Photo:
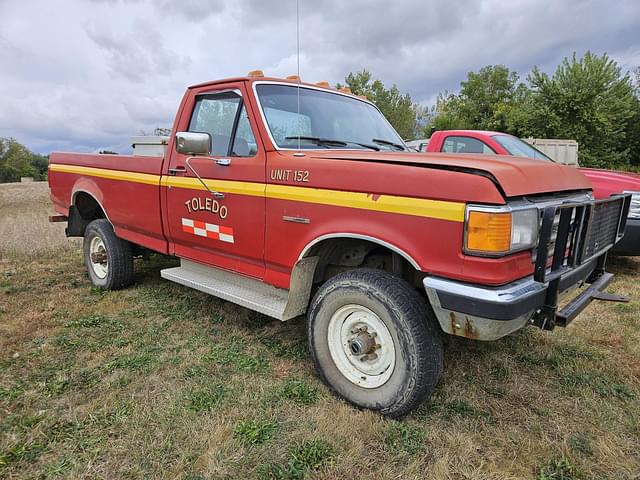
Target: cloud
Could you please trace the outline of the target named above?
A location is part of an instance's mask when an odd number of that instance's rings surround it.
[[[37,151],[66,150],[91,151],[107,148],[122,152],[129,151],[129,136],[170,125],[186,86],[212,79],[241,75],[260,67],[269,75],[284,76],[296,72],[296,4],[294,0],[180,0],[68,0],[64,2],[0,0],[0,136],[13,136]],[[599,53],[608,52],[626,71],[640,64],[640,4],[634,0],[622,0],[613,4],[599,0],[490,0],[430,1],[300,0],[300,63],[303,80],[341,82],[347,73],[367,68],[386,83],[395,83],[419,102],[431,103],[440,90],[457,90],[466,73],[488,64],[505,64],[525,76],[536,65],[551,72],[563,57],[589,50]]]

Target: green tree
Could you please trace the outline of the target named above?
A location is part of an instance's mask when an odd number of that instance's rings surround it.
[[[390,88],[386,88],[381,81],[373,78],[371,73],[366,70],[356,73],[349,73],[345,79],[346,86],[348,86],[355,95],[363,95],[376,104],[381,111],[403,139],[414,139],[418,132],[418,117],[424,114],[423,110],[413,104],[412,100],[409,94],[402,94],[395,84]],[[336,87],[341,88],[340,83]]]
[[[461,82],[461,89],[458,95],[446,92],[439,95],[434,110],[435,115],[433,121],[427,126],[427,130],[436,129],[472,129],[495,130],[513,133],[518,133],[509,120],[522,103],[528,92],[526,86],[519,82],[519,78],[516,72],[509,70],[505,65],[492,65],[484,67],[477,72],[468,72],[467,79]]]
[[[627,134],[630,152],[630,162],[634,165],[640,165],[640,67],[636,67],[634,74],[633,89],[634,93],[633,110],[633,115],[629,120]]]
[[[634,95],[632,82],[629,75],[623,75],[618,65],[604,53],[601,57],[588,52],[579,60],[574,54],[571,59],[565,58],[551,77],[536,67],[528,78],[531,91],[516,122],[523,135],[544,138],[557,138],[576,139],[579,144],[579,159],[581,166],[621,168],[628,166],[631,158],[629,140],[632,117],[637,110],[638,97]]]
[[[47,180],[49,157],[44,155],[32,153],[31,165],[35,171],[35,180]]]
[[[14,139],[10,138],[8,139],[0,139],[0,144],[3,144],[0,148],[0,183],[9,182],[15,182],[20,181],[20,177],[25,176],[37,177],[37,171],[32,164],[32,158],[33,154],[25,147]]]

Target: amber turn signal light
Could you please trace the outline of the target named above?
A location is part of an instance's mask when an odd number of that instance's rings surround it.
[[[469,211],[467,222],[466,243],[466,250],[469,251],[492,254],[505,253],[509,251],[511,247],[512,227],[512,216],[510,212],[495,212]]]

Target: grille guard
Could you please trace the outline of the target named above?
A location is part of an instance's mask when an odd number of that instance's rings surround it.
[[[561,276],[597,257],[597,265],[586,283],[597,284],[603,289],[605,281],[597,282],[605,273],[606,254],[623,236],[631,200],[631,194],[618,194],[604,199],[587,202],[570,202],[546,207],[542,210],[542,219],[534,271],[534,280],[541,283],[548,283],[545,304],[534,316],[533,323],[542,328],[551,330],[556,326],[566,326],[582,309],[575,306],[574,302],[558,313],[558,301]],[[602,231],[601,224],[611,214],[597,217],[597,212],[605,209],[616,208],[618,215],[615,231]],[[597,298],[595,292],[600,289],[595,288],[586,290],[575,299],[586,306],[592,299]],[[550,265],[549,261],[554,223],[557,214],[559,219]],[[609,234],[610,238],[604,245],[599,245],[597,239],[593,240],[595,235]],[[612,274],[607,274],[607,285],[612,278]]]

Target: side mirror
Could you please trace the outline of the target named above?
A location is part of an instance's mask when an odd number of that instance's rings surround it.
[[[176,135],[176,148],[177,152],[188,155],[210,155],[212,143],[210,134],[197,132],[178,132]]]

